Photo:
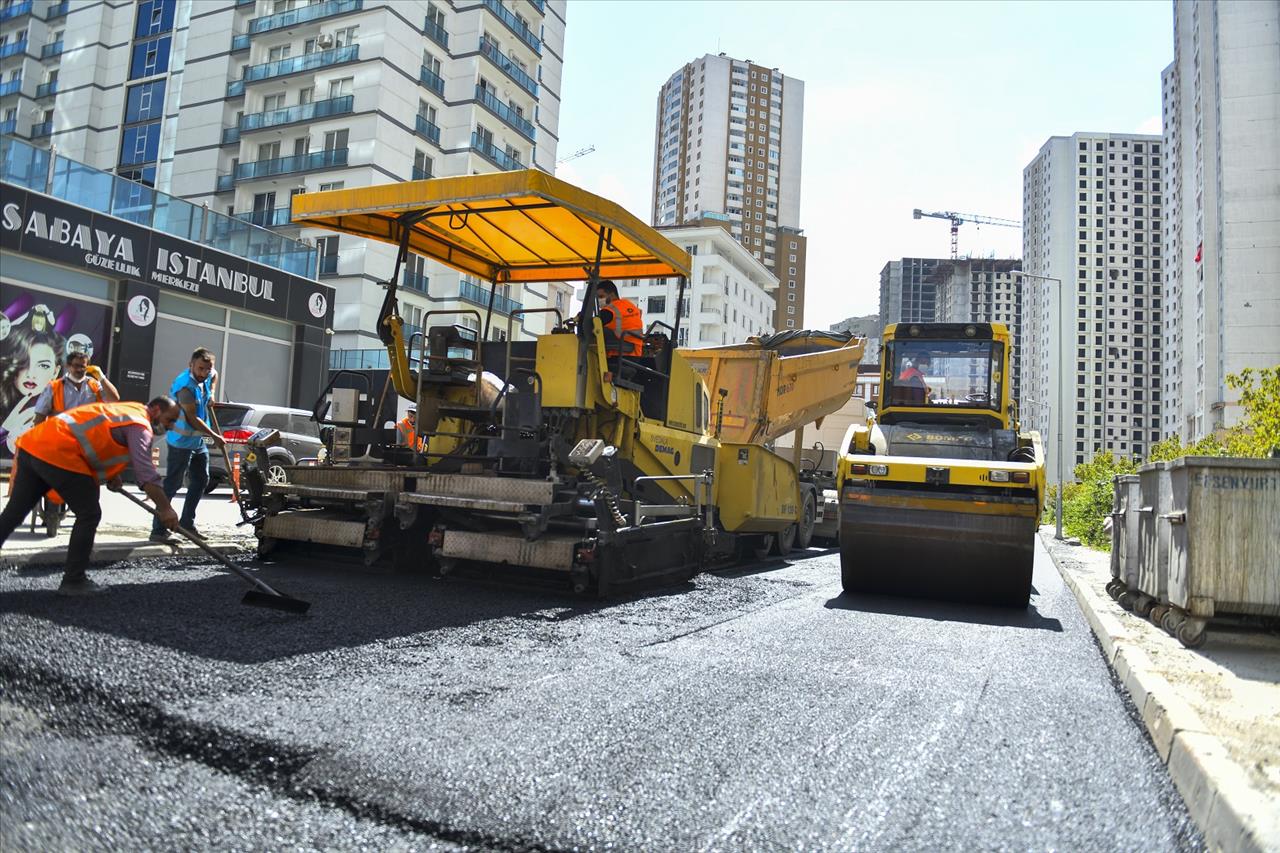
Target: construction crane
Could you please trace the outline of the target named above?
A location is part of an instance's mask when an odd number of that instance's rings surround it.
[[[556,165],[560,165],[579,158],[588,154],[593,153],[596,149],[594,145],[590,145],[581,149],[580,149],[565,157],[556,161]]]
[[[939,212],[925,212],[918,208],[913,210],[913,218],[917,220],[926,217],[944,219],[950,221],[951,249],[951,258],[955,260],[958,256],[958,229],[961,224],[967,222],[978,224],[985,224],[1016,228],[1022,228],[1020,221],[1010,220],[979,215],[947,211]]]

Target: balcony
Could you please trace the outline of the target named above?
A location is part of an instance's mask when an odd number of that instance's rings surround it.
[[[49,121],[37,123],[32,125],[30,136],[31,139],[41,138],[50,136],[53,131],[53,123]]]
[[[459,288],[459,298],[486,309],[489,304],[490,292],[487,288],[465,281],[460,281]],[[494,312],[506,315],[522,309],[522,304],[499,293],[493,295]]]
[[[503,170],[517,170],[525,168],[521,161],[499,149],[490,142],[481,139],[477,133],[473,131],[471,141],[471,148],[481,154]]]
[[[232,53],[248,50],[250,46],[250,38],[248,34],[233,35],[231,43],[231,49]]]
[[[237,143],[240,138],[240,127],[223,128],[221,139],[221,145],[227,145]]]
[[[14,3],[4,8],[0,9],[0,22],[11,20],[31,13],[33,6],[32,0],[24,0],[24,2]]]
[[[215,191],[220,193],[223,192],[231,192],[234,188],[234,176],[230,174],[217,175]]]
[[[411,180],[415,181],[429,179],[433,177],[429,171],[420,167],[415,166],[412,170],[412,175]]]
[[[254,19],[249,22],[249,33],[256,34],[289,27],[349,12],[362,10],[364,0],[327,0],[327,2],[315,3],[292,10]]]
[[[62,40],[43,45],[41,49],[41,59],[46,59],[60,56],[64,50],[64,44]]]
[[[443,98],[444,92],[444,82],[442,77],[429,69],[425,65],[420,68],[420,82],[439,95]]]
[[[443,27],[429,19],[427,19],[424,24],[423,32],[429,38],[447,50],[448,48],[448,33]]]
[[[492,91],[477,85],[476,90],[476,98],[479,103],[504,122],[518,131],[532,141],[535,139],[535,128],[524,116],[517,113],[515,109],[495,96]]]
[[[404,269],[402,276],[402,286],[408,289],[424,294],[428,293],[429,276],[414,272],[408,269]]]
[[[235,213],[234,218],[260,227],[269,228],[291,225],[291,210],[289,206],[272,209],[254,210]]]
[[[263,129],[351,113],[353,110],[354,96],[349,95],[341,97],[301,104],[282,109],[250,114],[242,116],[239,122],[239,132],[246,133]]]
[[[545,4],[544,0],[528,0],[534,7],[538,9],[539,13],[545,15]]]
[[[244,96],[245,84],[244,80],[236,80],[229,83],[227,89],[227,98]]]
[[[0,84],[0,97],[2,97],[21,92],[23,82],[21,78],[17,79],[8,81]]]
[[[480,44],[480,52],[511,79],[531,94],[536,97],[538,93],[538,84],[512,60],[501,53],[499,46],[494,42],[482,37]]]
[[[501,0],[483,0],[483,5],[509,29],[537,54],[541,57],[541,44],[539,38],[509,10],[502,4]]]
[[[63,0],[61,2],[51,6],[46,10],[45,19],[47,22],[51,22],[68,14],[69,8],[69,0]]]
[[[359,44],[352,44],[345,46],[247,67],[243,75],[243,82],[254,82],[335,65],[356,60],[359,56]]]
[[[338,255],[327,255],[320,258],[319,267],[319,275],[338,275]]]
[[[58,84],[56,80],[38,85],[35,94],[35,99],[40,99],[56,95],[58,88]]]
[[[11,135],[16,132],[16,118],[12,118],[0,122],[0,134]],[[34,132],[31,137],[34,138]]]
[[[20,40],[0,46],[0,59],[4,59],[19,54],[25,53],[28,45],[28,41],[25,37]]]
[[[435,124],[422,115],[416,116],[416,132],[431,142],[439,148],[440,143],[440,128]]]
[[[252,180],[278,175],[303,172],[323,168],[347,165],[348,148],[325,150],[304,154],[238,164],[235,174],[235,181]]]

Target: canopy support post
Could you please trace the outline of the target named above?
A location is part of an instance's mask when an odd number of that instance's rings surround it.
[[[588,354],[590,346],[594,339],[594,325],[592,321],[597,314],[596,297],[600,274],[603,251],[606,244],[612,241],[612,228],[601,227],[598,232],[596,255],[593,266],[588,270],[587,286],[577,322],[577,334],[579,342],[575,400],[575,406],[580,409],[586,407],[586,385]]]

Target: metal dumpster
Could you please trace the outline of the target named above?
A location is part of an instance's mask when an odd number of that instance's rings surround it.
[[[1137,533],[1136,575],[1136,582],[1132,586],[1135,595],[1130,606],[1140,616],[1150,616],[1157,621],[1164,616],[1167,599],[1167,582],[1169,539],[1168,520],[1161,517],[1168,512],[1171,498],[1168,463],[1157,462],[1144,464],[1139,470],[1139,497]]]
[[[1280,460],[1208,457],[1185,457],[1168,463],[1172,501],[1164,516],[1172,531],[1168,591],[1173,632],[1183,644],[1194,647],[1204,642],[1205,620],[1221,614],[1280,616]]]
[[[1139,540],[1140,477],[1136,474],[1117,476],[1114,481],[1113,494],[1111,565],[1112,580],[1107,586],[1107,590],[1113,599],[1120,601],[1130,589],[1136,588],[1138,568]],[[1127,609],[1132,606],[1132,592],[1126,600]]]

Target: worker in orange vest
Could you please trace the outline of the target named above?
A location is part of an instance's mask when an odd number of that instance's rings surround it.
[[[643,354],[644,328],[642,312],[632,301],[620,297],[616,285],[610,280],[605,279],[598,283],[596,292],[597,304],[603,326],[612,331],[618,343],[607,347],[606,356],[613,357],[618,355],[639,356]]]
[[[405,415],[397,424],[398,439],[402,446],[418,449],[418,438],[416,430],[416,407],[410,406]]]
[[[73,351],[67,355],[64,362],[65,368],[63,376],[51,381],[36,402],[34,423],[38,424],[47,418],[83,404],[95,402],[115,402],[120,399],[118,391],[97,366],[90,366],[87,354],[81,351]]]
[[[179,520],[163,491],[162,480],[151,460],[151,446],[154,435],[168,429],[177,419],[181,410],[172,398],[160,395],[147,404],[132,402],[110,402],[85,404],[54,416],[25,432],[16,442],[17,452],[12,473],[13,491],[0,517],[0,547],[47,491],[57,489],[75,515],[62,581],[58,591],[61,595],[90,595],[102,589],[85,575],[101,514],[99,486],[105,484],[115,492],[123,489],[122,472],[132,465],[136,480],[154,503],[164,526],[176,529]]]

